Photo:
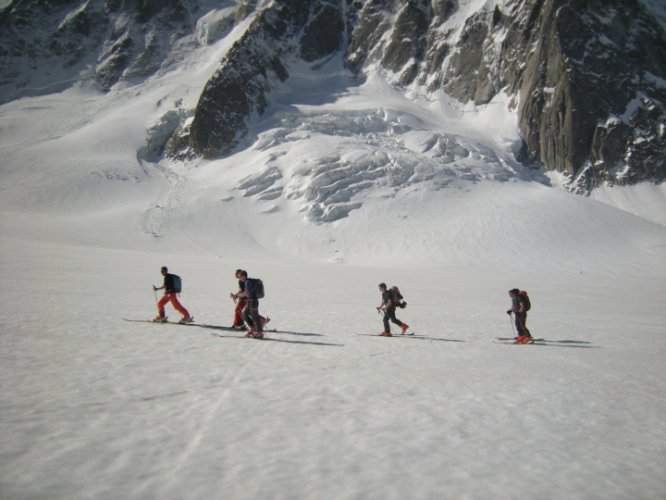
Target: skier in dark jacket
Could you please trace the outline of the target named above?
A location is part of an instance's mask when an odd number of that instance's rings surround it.
[[[388,290],[385,283],[378,284],[379,290],[382,294],[382,302],[378,308],[378,311],[383,311],[383,318],[384,330],[379,336],[391,336],[389,321],[401,327],[401,333],[403,336],[409,327],[410,326],[396,318],[395,314],[395,310],[398,305],[397,301],[391,290]]]
[[[521,295],[519,289],[515,288],[509,291],[509,295],[511,299],[512,303],[511,309],[507,310],[507,314],[511,315],[513,313],[518,336],[516,339],[516,343],[528,343],[532,341],[532,337],[530,331],[526,328],[527,314],[527,302]]]
[[[244,291],[238,294],[239,298],[243,297],[247,299],[247,304],[243,312],[243,318],[250,328],[245,336],[258,339],[263,339],[263,323],[259,314],[259,300],[256,295],[255,286],[255,280],[248,278],[248,273],[244,270],[240,272],[240,280],[244,285]]]
[[[245,330],[246,328],[244,315],[243,313],[247,305],[248,301],[244,293],[245,289],[245,283],[241,279],[241,275],[244,271],[238,268],[235,272],[235,277],[239,280],[238,282],[239,290],[235,293],[231,292],[230,296],[236,304],[234,311],[234,319],[232,328],[238,330]],[[267,317],[260,316],[259,316],[262,327],[271,320]],[[251,329],[254,323],[249,323]]]

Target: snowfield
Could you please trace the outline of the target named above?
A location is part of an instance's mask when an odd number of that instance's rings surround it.
[[[569,195],[541,172],[528,170],[515,161],[516,125],[502,100],[476,110],[392,91],[377,74],[354,85],[332,63],[318,88],[306,93],[307,69],[263,117],[252,124],[252,138],[230,158],[182,163],[148,161],[164,115],[191,110],[210,65],[197,72],[186,66],[137,86],[102,95],[84,88],[6,103],[0,111],[0,499],[101,499],[435,499],[666,499],[666,239],[664,186],[601,189],[588,198]],[[272,318],[264,342],[222,328],[231,324],[237,267],[265,280],[267,293],[260,310]],[[162,264],[183,277],[182,301],[198,322],[188,326],[123,321],[151,319],[156,313],[152,284],[160,285]],[[528,326],[546,344],[529,346],[501,345],[495,337],[513,337],[507,291],[515,286],[528,291],[533,304]],[[397,314],[417,335],[378,338],[381,328],[379,282],[400,286],[409,305]],[[224,44],[201,53],[219,59]]]

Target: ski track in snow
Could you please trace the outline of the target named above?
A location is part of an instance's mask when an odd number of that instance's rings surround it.
[[[179,475],[185,467],[188,461],[200,446],[202,441],[210,431],[210,427],[217,424],[213,419],[222,417],[219,411],[224,401],[226,401],[230,393],[238,384],[242,379],[247,367],[247,363],[243,368],[237,371],[228,382],[219,385],[225,388],[221,394],[215,397],[213,402],[205,409],[203,417],[198,418],[196,428],[184,430],[191,435],[184,449],[174,457],[173,463],[170,470],[166,473],[165,477],[170,478],[163,487],[167,492],[177,486],[179,479]]]

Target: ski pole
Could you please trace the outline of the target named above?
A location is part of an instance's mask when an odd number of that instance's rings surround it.
[[[156,291],[154,285],[153,288],[155,300],[157,303],[158,298],[157,300],[157,296]]]
[[[509,320],[511,325],[512,333],[515,337],[516,333],[515,327],[513,322],[511,316],[511,312],[509,312]]]

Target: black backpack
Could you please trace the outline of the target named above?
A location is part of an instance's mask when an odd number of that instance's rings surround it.
[[[264,285],[262,280],[257,278],[252,278],[251,280],[253,285],[254,293],[254,294],[257,299],[261,299],[265,297],[265,292]]]
[[[174,274],[172,275],[173,283],[173,292],[180,294],[182,290],[182,281],[180,276]]]

